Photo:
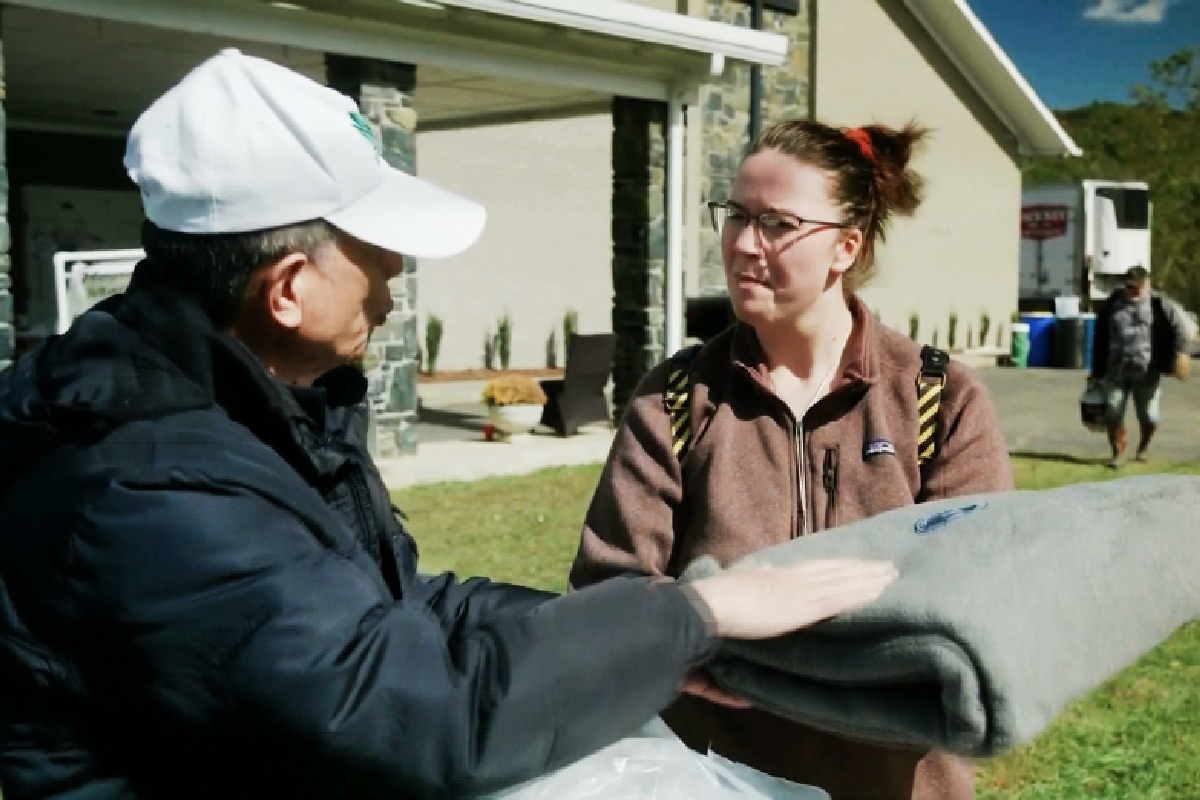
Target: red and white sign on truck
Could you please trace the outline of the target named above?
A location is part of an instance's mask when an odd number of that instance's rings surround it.
[[[1049,204],[1036,203],[1022,205],[1021,222],[1021,239],[1040,241],[1065,236],[1068,229],[1068,206],[1060,204]]]

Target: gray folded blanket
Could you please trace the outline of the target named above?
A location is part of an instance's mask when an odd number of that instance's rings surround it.
[[[788,636],[761,642],[728,642],[710,669],[720,685],[772,712],[816,728],[858,739],[939,749],[968,757],[1000,754],[1040,733],[1067,705],[1155,647],[1182,624],[1200,615],[1200,477],[1159,476],[1129,478],[1041,491],[1017,491],[953,499],[909,507],[751,554],[742,561],[785,563],[832,556],[894,560],[902,575],[875,604]],[[684,581],[719,572],[721,567],[709,557],[690,565]]]

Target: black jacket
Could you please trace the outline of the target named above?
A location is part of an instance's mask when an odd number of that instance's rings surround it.
[[[363,446],[365,381],[350,369],[335,370],[308,390],[288,390],[273,380],[242,344],[215,330],[189,302],[150,286],[138,271],[129,290],[81,317],[69,330],[0,374],[0,777],[5,800],[35,797],[331,796],[458,797],[522,781],[575,759],[630,732],[670,702],[687,670],[707,657],[713,642],[693,604],[679,588],[626,577],[563,598],[485,581],[417,576],[415,547],[393,514],[385,489]]]
[[[1186,347],[1186,333],[1177,317],[1179,313],[1174,306],[1169,306],[1157,292],[1151,292],[1151,370],[1162,375],[1174,374],[1176,355]],[[1092,353],[1092,377],[1103,380],[1107,373],[1111,340],[1111,325],[1115,298],[1124,298],[1125,290],[1119,287],[1113,291],[1097,314]]]

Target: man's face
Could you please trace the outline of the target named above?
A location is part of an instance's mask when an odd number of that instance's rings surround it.
[[[403,268],[402,257],[339,233],[335,242],[319,249],[297,278],[297,291],[302,310],[296,333],[303,351],[313,354],[314,372],[318,374],[334,367],[350,363],[361,363],[372,331],[384,323],[394,304],[387,282],[401,273]]]
[[[1125,284],[1126,293],[1129,298],[1135,300],[1141,298],[1144,292],[1148,282],[1144,276],[1140,278],[1127,278]]]

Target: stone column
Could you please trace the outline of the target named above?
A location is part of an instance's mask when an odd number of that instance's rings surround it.
[[[11,261],[10,255],[11,233],[8,221],[9,199],[9,184],[6,157],[6,115],[4,105],[6,97],[6,85],[3,66],[3,54],[0,48],[0,370],[11,363],[15,345],[13,319],[13,303],[10,291],[11,283],[10,279]]]
[[[738,166],[749,144],[750,67],[744,65],[729,65],[721,79],[702,91],[704,158],[702,164],[701,187],[703,201],[728,199]],[[766,9],[763,14],[763,30],[787,35],[790,41],[787,61],[780,67],[762,69],[761,121],[764,127],[780,120],[808,116],[809,50],[811,35],[810,0],[800,0],[796,15]],[[719,241],[708,220],[708,210],[702,203],[700,293],[724,293],[725,283]],[[750,7],[740,0],[707,0],[708,19],[743,27],[750,25]]]
[[[612,152],[613,172],[612,217],[614,299],[613,329],[618,338],[614,375],[614,414],[618,419],[642,376],[664,357],[665,320],[664,295],[666,252],[665,212],[666,200],[666,136],[667,106],[665,102],[615,97],[611,106],[614,128]]]
[[[393,312],[372,337],[364,367],[369,381],[369,397],[372,413],[370,448],[375,457],[392,457],[416,452],[418,440],[417,415],[418,404],[417,385],[419,342],[416,317],[418,284],[416,260],[405,256],[403,274],[389,282],[395,304]],[[408,64],[385,62],[330,54],[326,56],[327,81],[329,86],[353,97],[374,129],[386,162],[411,174],[416,174],[416,113],[413,104],[416,81],[416,66]]]

